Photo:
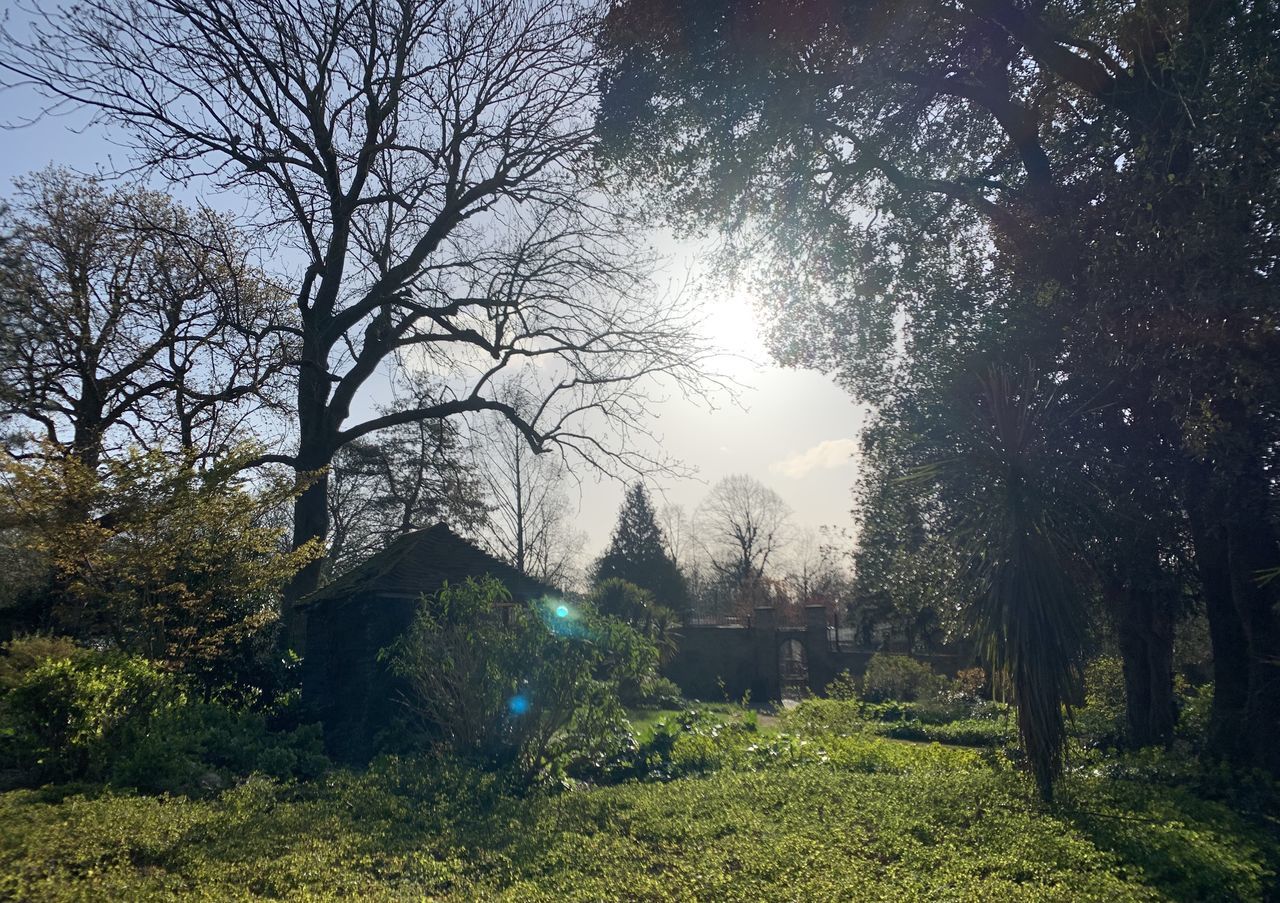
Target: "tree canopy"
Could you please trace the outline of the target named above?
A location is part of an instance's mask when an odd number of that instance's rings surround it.
[[[606,26],[610,54],[601,119],[606,151],[620,180],[663,187],[645,194],[647,204],[680,225],[726,234],[729,264],[753,263],[778,358],[828,368],[905,436],[903,461],[952,452],[966,428],[953,403],[991,369],[1031,375],[1074,416],[1072,429],[1036,438],[1048,459],[1108,491],[1091,513],[1081,545],[1122,634],[1131,705],[1159,712],[1168,698],[1171,607],[1159,601],[1180,548],[1192,547],[1216,647],[1215,721],[1224,752],[1280,769],[1277,587],[1257,580],[1280,556],[1273,516],[1277,391],[1273,300],[1277,259],[1277,152],[1272,115],[1280,80],[1274,3],[1022,5],[1004,0],[780,4],[755,0],[657,3],[633,0],[614,6]],[[943,468],[932,473],[941,502],[963,505],[974,472]],[[1143,500],[1172,495],[1182,515],[1168,517]],[[1167,737],[1171,721],[1157,714],[1148,733]]]
[[[643,429],[649,393],[659,378],[698,393],[707,352],[679,299],[647,291],[646,259],[594,186],[592,98],[599,74],[592,34],[599,21],[593,8],[564,0],[405,3],[361,0],[292,2],[91,0],[73,9],[36,16],[28,34],[3,33],[0,70],[46,94],[51,107],[82,106],[120,129],[142,161],[178,182],[197,176],[250,202],[249,216],[281,254],[278,282],[289,287],[297,321],[285,327],[298,350],[291,358],[294,450],[263,457],[317,476],[294,504],[294,546],[328,534],[326,469],[341,447],[377,431],[417,420],[490,412],[507,419],[535,451],[557,444],[599,467],[646,468],[654,462],[627,439]],[[367,417],[353,416],[370,379],[399,365],[443,375],[442,391],[416,405]],[[521,412],[504,400],[501,387],[514,374],[539,376],[534,405]],[[293,596],[314,589],[322,567],[318,561],[295,580]]]
[[[689,599],[685,580],[676,563],[666,552],[667,543],[662,529],[659,525],[649,492],[642,482],[628,486],[609,545],[595,564],[593,570],[593,583],[598,584],[610,579],[620,579],[648,591],[659,605],[681,612],[688,607]]]

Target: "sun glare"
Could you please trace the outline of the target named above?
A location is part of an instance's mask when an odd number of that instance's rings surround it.
[[[743,290],[728,295],[710,296],[703,306],[701,312],[703,316],[702,330],[721,352],[758,364],[766,362],[767,354],[760,332],[759,322],[755,313],[753,299]]]

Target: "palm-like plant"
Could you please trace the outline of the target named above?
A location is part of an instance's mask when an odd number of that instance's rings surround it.
[[[979,381],[967,404],[958,409],[961,419],[953,435],[954,455],[920,472],[963,498],[966,513],[952,536],[967,558],[972,602],[969,611],[973,633],[995,673],[1004,677],[1013,690],[1021,743],[1043,799],[1052,800],[1053,784],[1062,767],[1070,702],[1080,688],[1087,615],[1082,588],[1083,576],[1074,536],[1085,494],[1061,464],[1070,458],[1056,442],[1075,416],[1063,412],[1056,396],[1030,374],[1015,377],[1007,367],[993,367]]]

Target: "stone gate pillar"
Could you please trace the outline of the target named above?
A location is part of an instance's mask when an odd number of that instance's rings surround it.
[[[836,675],[835,660],[828,637],[827,611],[824,605],[807,605],[805,609],[805,647],[808,671],[807,678],[809,689],[816,694],[820,694]]]
[[[754,643],[755,669],[755,678],[752,684],[752,700],[759,702],[781,700],[781,683],[779,671],[779,653],[775,612],[772,606],[755,607],[751,627]]]

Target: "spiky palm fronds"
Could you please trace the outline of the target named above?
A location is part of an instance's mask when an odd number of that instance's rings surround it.
[[[1024,512],[1009,517],[981,538],[981,547],[974,550],[973,575],[980,590],[971,613],[974,632],[995,672],[1006,676],[1013,690],[1020,740],[1043,799],[1052,799],[1053,782],[1061,770],[1066,737],[1065,708],[1081,681],[1080,654],[1084,634],[1083,607],[1074,586],[1070,566],[1042,525]]]
[[[963,485],[970,507],[955,537],[968,558],[973,599],[969,614],[974,635],[996,673],[1005,675],[1013,689],[1021,743],[1043,799],[1051,800],[1054,780],[1061,772],[1067,727],[1064,712],[1080,685],[1082,652],[1086,634],[1086,615],[1073,533],[1082,502],[1076,481],[1062,468],[1063,454],[1053,441],[1061,437],[1064,418],[1055,399],[1031,374],[1015,377],[1008,368],[994,367],[980,379],[959,432],[955,458],[933,468],[934,477]]]

